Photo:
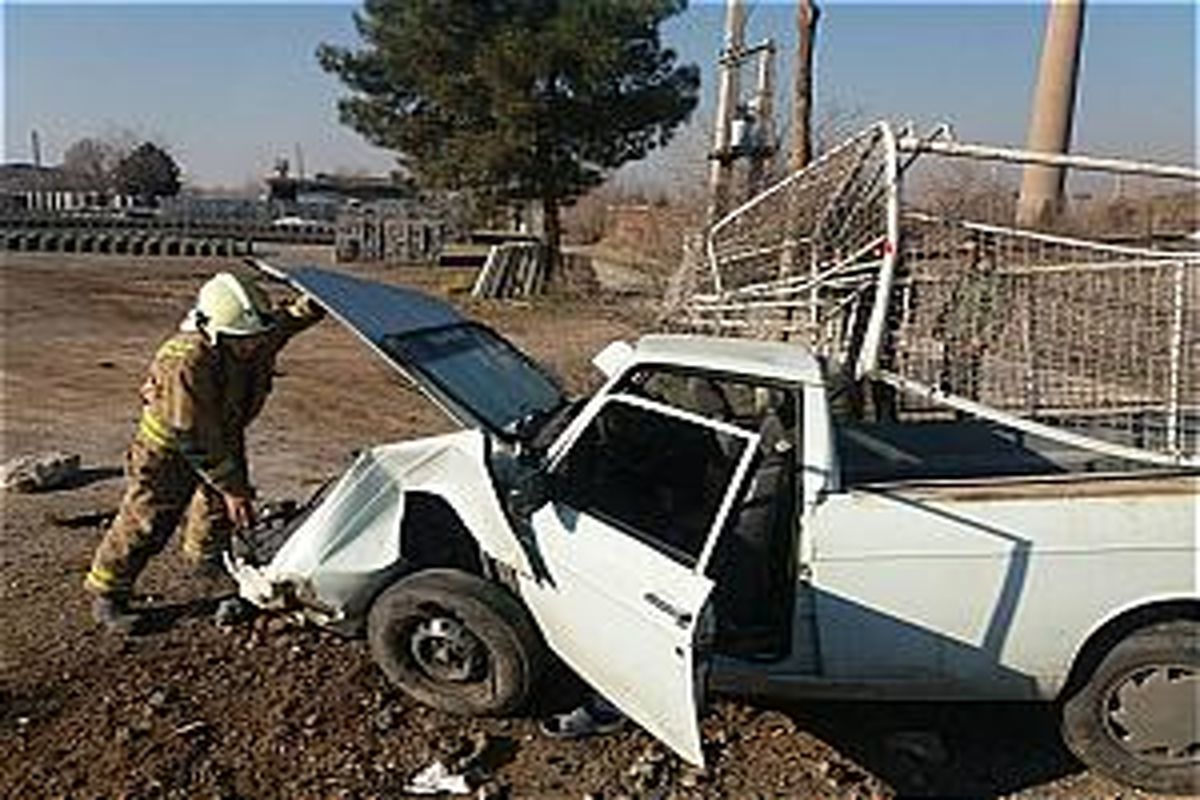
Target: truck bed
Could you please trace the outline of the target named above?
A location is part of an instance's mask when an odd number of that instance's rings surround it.
[[[1141,475],[1162,474],[1162,468],[1122,459],[1067,445],[987,422],[965,420],[910,423],[875,423],[843,422],[837,426],[836,436],[844,486],[848,487],[884,482],[1064,475],[1120,472]]]

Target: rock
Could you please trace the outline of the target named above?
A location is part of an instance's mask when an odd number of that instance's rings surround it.
[[[0,466],[0,485],[6,490],[21,492],[33,492],[49,490],[63,486],[79,476],[80,471],[81,457],[77,454],[56,451],[50,453],[17,457]]]
[[[508,797],[509,792],[507,786],[495,781],[487,781],[481,785],[476,789],[475,796],[476,800],[503,800]]]
[[[179,736],[185,736],[197,734],[205,732],[209,726],[204,720],[194,720],[178,727],[174,731],[174,735]]]
[[[146,702],[149,707],[153,709],[160,709],[167,704],[169,697],[168,692],[164,689],[158,689],[151,693]]]
[[[372,724],[374,729],[379,733],[383,733],[393,728],[396,723],[396,714],[393,709],[385,707],[372,716]]]
[[[641,756],[641,760],[650,764],[659,764],[666,760],[666,754],[663,749],[654,744],[651,744],[646,747]]]
[[[763,711],[759,718],[758,723],[763,727],[769,730],[772,735],[791,735],[795,733],[796,729],[794,721],[786,715],[778,711],[773,710]]]
[[[626,773],[631,777],[641,779],[645,779],[652,778],[657,771],[656,765],[644,762],[635,762]]]
[[[491,738],[485,731],[475,731],[466,738],[460,740],[457,747],[450,754],[452,768],[459,772],[466,773],[478,770],[481,766],[482,757],[488,750],[491,744]]]
[[[660,783],[665,756],[653,745],[645,749],[626,770],[626,777],[632,780],[633,786],[638,795],[644,795]]]

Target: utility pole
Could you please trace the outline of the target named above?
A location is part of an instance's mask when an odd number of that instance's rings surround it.
[[[1082,40],[1084,0],[1052,0],[1049,8],[1029,131],[1027,150],[1064,155],[1069,150]],[[1017,225],[1032,228],[1050,221],[1063,210],[1064,167],[1031,164],[1025,167],[1017,208]]]
[[[754,135],[747,178],[750,193],[756,193],[764,188],[763,183],[769,178],[771,164],[777,149],[777,138],[774,116],[774,68],[775,48],[774,43],[769,40],[758,47],[759,55],[756,91],[752,107],[752,118],[754,122]]]
[[[813,72],[813,58],[816,29],[820,11],[812,0],[797,0],[797,48],[794,69],[793,99],[791,128],[792,134],[789,162],[789,169],[794,172],[806,166],[812,159],[811,126]]]
[[[734,156],[732,152],[732,123],[738,100],[741,57],[744,49],[745,9],[742,0],[728,0],[726,8],[725,35],[724,45],[719,60],[719,76],[713,147],[711,155],[709,188],[710,193],[709,222],[714,222],[727,210],[732,181]]]
[[[294,146],[296,163],[297,175],[300,180],[304,180],[305,174],[303,152],[300,143],[296,142]]]

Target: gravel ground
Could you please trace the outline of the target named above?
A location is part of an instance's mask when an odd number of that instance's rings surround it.
[[[132,641],[116,641],[99,633],[89,621],[80,580],[121,491],[120,462],[137,413],[137,387],[153,347],[179,320],[197,286],[223,262],[8,254],[2,268],[4,457],[57,450],[81,453],[85,470],[72,487],[42,494],[4,494],[0,551],[0,794],[14,798],[393,798],[431,760],[469,760],[486,780],[477,792],[486,797],[748,797],[861,798],[908,796],[1059,798],[1142,796],[1085,772],[1059,745],[1051,712],[1044,706],[847,704],[819,703],[771,707],[718,698],[702,720],[709,770],[687,768],[634,726],[608,737],[575,742],[552,741],[538,734],[535,716],[570,705],[579,689],[569,675],[560,674],[527,717],[508,720],[462,719],[421,707],[388,685],[370,660],[364,643],[269,618],[225,632],[208,619],[223,588],[187,576],[173,547],[153,562],[139,587],[160,609],[158,631]],[[303,498],[364,446],[448,429],[436,411],[332,322],[300,337],[283,355],[275,395],[249,437],[254,478],[266,498]],[[609,304],[596,298],[513,304],[470,304],[470,310],[551,365],[577,391],[593,383],[590,355],[612,338],[635,335],[642,319],[627,297]],[[374,276],[433,288],[463,281],[428,272],[388,271]]]

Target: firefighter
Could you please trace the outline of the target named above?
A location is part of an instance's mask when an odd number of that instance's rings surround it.
[[[264,292],[252,281],[222,271],[201,286],[196,304],[175,334],[159,347],[141,389],[142,414],[126,456],[127,485],[118,513],[96,551],[84,586],[95,595],[92,611],[95,621],[114,633],[135,633],[141,617],[128,605],[133,585],[150,558],[161,551],[185,514],[182,542],[183,555],[201,575],[221,573],[220,559],[234,527],[247,528],[254,524],[253,497],[245,455],[244,430],[262,408],[271,387],[276,354],[292,336],[318,321],[324,312],[305,294],[273,313]]]

